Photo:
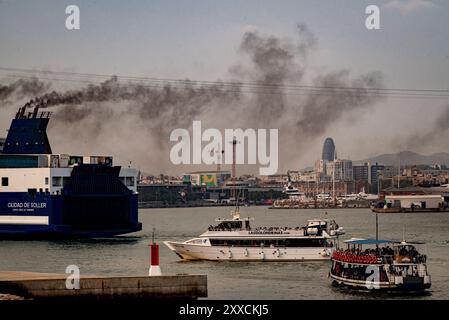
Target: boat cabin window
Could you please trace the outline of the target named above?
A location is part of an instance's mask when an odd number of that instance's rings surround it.
[[[52,179],[52,183],[53,187],[61,187],[62,185],[62,177],[53,177]]]
[[[324,239],[210,239],[212,246],[224,246],[247,247],[258,247],[262,246],[267,247],[329,247],[334,244],[329,243]]]
[[[135,185],[134,181],[134,177],[127,177],[125,178],[126,186],[130,187],[131,185],[131,187]]]
[[[306,226],[305,231],[305,235],[312,235],[321,236],[323,230],[327,231],[327,223],[322,221],[312,221]]]
[[[323,221],[310,221],[307,226],[308,227],[323,229],[326,229],[327,227],[327,223]]]
[[[394,252],[395,250],[396,261],[400,263],[407,263],[412,262],[414,263],[425,262],[426,258],[426,256],[422,254],[421,255],[415,247],[416,246],[410,245],[399,245],[397,246],[396,246]]]
[[[1,186],[8,186],[9,184],[9,178],[7,177],[2,177],[1,180]]]
[[[204,239],[197,238],[187,241],[187,243],[192,244],[201,244],[205,243],[203,244],[207,243],[207,239]]]

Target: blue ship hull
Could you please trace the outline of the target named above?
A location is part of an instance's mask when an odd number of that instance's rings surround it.
[[[83,196],[68,197],[61,195],[55,195],[37,194],[32,196],[27,193],[0,193],[0,222],[0,238],[16,238],[29,237],[33,238],[46,237],[107,237],[140,231],[142,226],[137,219],[137,194],[121,195],[95,195],[87,197]],[[72,212],[78,203],[100,202],[111,203],[115,205],[101,208],[95,206],[82,212]],[[5,218],[14,219],[14,223],[8,224],[4,222]],[[28,219],[38,219],[40,222],[27,223]]]

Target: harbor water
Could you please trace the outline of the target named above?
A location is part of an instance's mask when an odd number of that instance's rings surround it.
[[[208,226],[215,223],[215,218],[229,216],[230,207],[205,207],[199,208],[143,209],[139,213],[143,228],[142,232],[110,239],[16,241],[0,240],[0,270],[64,273],[68,265],[78,265],[82,274],[105,276],[148,275],[149,259],[149,244],[155,227],[155,240],[160,243],[160,264],[163,274],[208,274],[208,298],[213,299],[395,299],[449,299],[449,213],[443,212],[391,214],[379,214],[379,238],[402,240],[404,233],[406,240],[425,242],[429,273],[432,277],[432,286],[427,295],[381,294],[374,295],[363,292],[348,292],[332,287],[328,278],[330,261],[320,262],[272,262],[182,261],[161,242],[167,240],[183,241],[197,236],[206,230]],[[245,207],[241,209],[241,217],[254,217],[253,226],[304,226],[308,219],[329,217],[333,219],[347,231],[343,239],[354,237],[375,237],[375,214],[368,209],[331,209],[327,211],[313,209],[271,210],[266,207]]]

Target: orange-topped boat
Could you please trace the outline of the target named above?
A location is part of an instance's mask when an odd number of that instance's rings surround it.
[[[332,286],[345,287],[356,289],[381,290],[420,291],[430,288],[431,284],[431,278],[427,271],[427,256],[421,253],[417,250],[417,246],[423,243],[412,243],[403,241],[364,239],[353,239],[345,241],[347,248],[334,251],[332,257],[332,266],[329,275],[332,280]]]

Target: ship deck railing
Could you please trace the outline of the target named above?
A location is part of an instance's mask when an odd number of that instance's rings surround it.
[[[414,256],[405,256],[390,254],[382,254],[375,252],[356,252],[337,250],[333,253],[332,259],[347,263],[372,264],[407,264],[426,263],[426,256],[421,254]]]

